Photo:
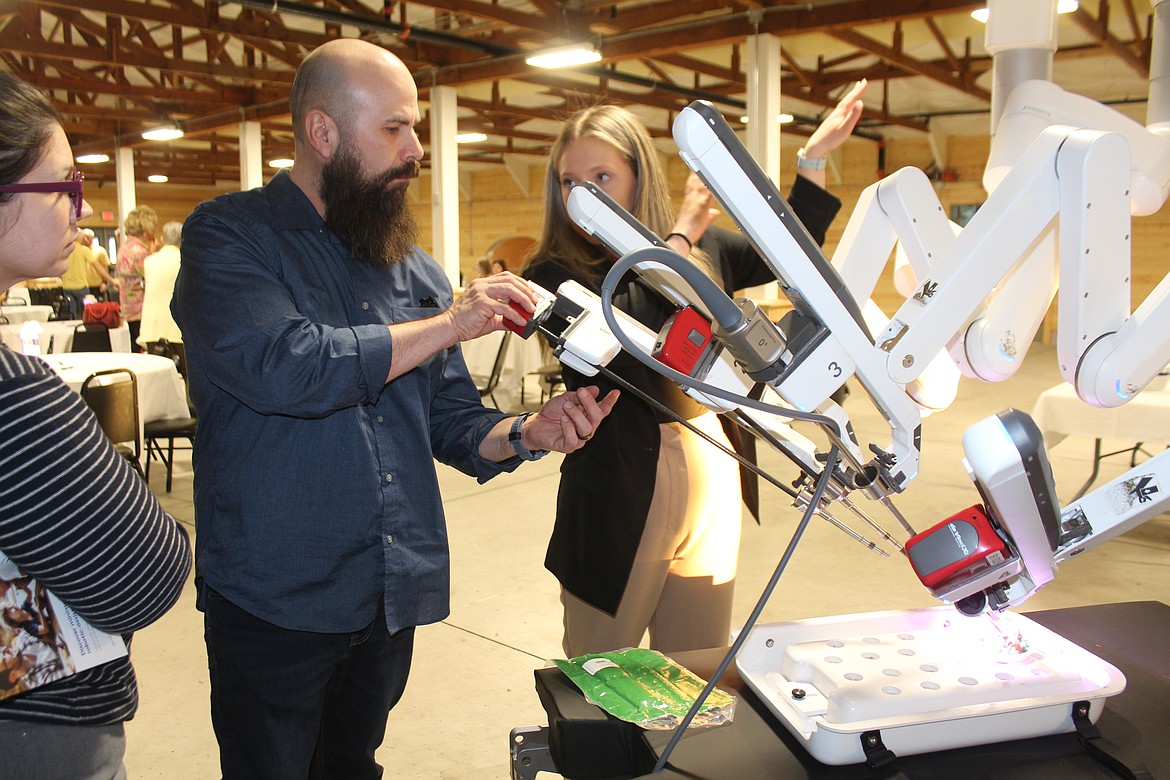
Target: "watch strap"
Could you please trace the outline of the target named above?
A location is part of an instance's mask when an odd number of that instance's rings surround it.
[[[512,423],[508,436],[510,442],[518,457],[527,461],[533,461],[538,460],[548,454],[549,450],[539,450],[531,451],[522,443],[522,428],[525,421],[531,414],[531,412],[525,412],[515,417]]]

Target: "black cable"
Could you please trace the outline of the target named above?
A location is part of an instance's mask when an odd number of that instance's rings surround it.
[[[836,467],[839,453],[838,447],[834,444],[829,451],[825,467],[818,479],[813,495],[775,570],[743,627],[705,687],[675,730],[651,773],[657,773],[664,768],[670,755],[692,721],[746,640],[775,588],[821,500],[830,480],[832,472]]]
[[[660,401],[613,372],[606,367],[600,366],[599,372],[621,386],[623,390],[628,390],[657,409],[681,424],[700,437],[737,461],[743,466],[775,486],[794,499],[798,497],[799,493],[761,469],[758,465],[745,458],[704,432]]]
[[[662,263],[681,275],[690,284],[689,274],[693,271],[702,274],[687,259],[673,251],[659,247],[645,247],[620,258],[609,271],[602,284],[600,300],[603,316],[611,332],[622,347],[644,365],[680,385],[694,389],[706,395],[729,401],[737,405],[788,418],[805,420],[829,429],[841,440],[845,436],[837,420],[824,415],[805,412],[762,402],[701,381],[668,367],[642,351],[626,334],[614,313],[612,297],[618,282],[629,269],[640,263],[649,261]],[[703,275],[709,284],[706,288],[723,308],[727,304],[734,305],[724,291]],[[712,309],[712,301],[702,298],[707,307]],[[692,283],[694,290],[702,297],[702,292]],[[698,286],[706,286],[700,282]]]

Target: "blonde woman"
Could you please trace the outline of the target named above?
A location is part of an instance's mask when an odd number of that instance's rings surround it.
[[[119,283],[121,312],[128,325],[130,338],[134,351],[143,351],[137,342],[140,330],[142,309],[145,291],[144,261],[146,257],[154,252],[157,246],[158,216],[153,208],[143,205],[132,210],[127,214],[123,225],[126,238],[118,249],[117,264],[117,275]]]
[[[741,500],[738,464],[680,423],[632,393],[625,391],[587,446],[566,456],[562,469],[555,521],[545,565],[560,580],[564,619],[563,648],[568,657],[638,645],[648,630],[650,646],[666,653],[727,644],[740,536]],[[600,106],[584,110],[567,121],[551,151],[545,187],[545,220],[539,245],[522,274],[550,291],[573,279],[596,292],[615,259],[573,225],[564,206],[570,190],[577,182],[592,181],[680,253],[688,254],[729,292],[774,280],[771,272],[742,235],[713,227],[712,199],[696,178],[688,183],[683,205],[675,217],[658,153],[640,120],[622,107]],[[717,416],[683,394],[681,389],[623,353],[608,368],[707,434],[728,443]],[[822,188],[823,172],[818,176],[799,175],[789,201],[815,238],[821,241],[841,202]],[[848,137],[860,114],[863,82],[849,92],[801,151],[806,161],[825,154]],[[676,307],[630,274],[617,286],[615,305],[656,331]],[[565,366],[563,376],[570,390],[586,383],[586,377]],[[587,379],[607,391],[617,385],[603,376]]]

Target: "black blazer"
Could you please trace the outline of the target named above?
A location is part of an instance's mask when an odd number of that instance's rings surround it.
[[[642,535],[653,494],[660,441],[659,423],[668,420],[639,398],[625,392],[586,447],[564,456],[554,526],[544,564],[571,594],[613,615],[620,604]],[[744,235],[712,226],[698,242],[720,271],[724,288],[729,292],[776,280]],[[798,175],[789,197],[790,206],[819,244],[823,242],[826,231],[840,207],[840,199]],[[624,352],[607,366],[616,374],[690,418],[703,410],[667,381]],[[629,273],[615,289],[614,304],[656,332],[676,307]],[[599,293],[601,280],[575,278],[555,259],[537,259],[523,274],[552,292],[570,278]],[[563,375],[568,389],[596,384],[603,395],[617,385],[603,376],[586,377],[566,367]],[[736,428],[729,437],[736,443]]]

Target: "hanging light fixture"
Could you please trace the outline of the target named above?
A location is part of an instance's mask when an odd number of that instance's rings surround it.
[[[108,162],[110,158],[109,155],[103,153],[82,154],[75,158],[77,163],[82,164],[98,164]]]
[[[585,43],[581,43],[540,51],[526,58],[526,63],[532,66],[548,69],[570,67],[594,63],[600,61],[601,53],[595,46]]]
[[[456,134],[455,139],[456,143],[462,144],[479,143],[487,140],[487,136],[484,132],[465,132]]]
[[[294,160],[290,158],[277,158],[268,161],[268,166],[276,168],[291,168],[294,164]]]
[[[146,131],[142,133],[142,138],[146,140],[159,141],[166,141],[175,140],[184,136],[184,132],[177,124],[172,122]]]

